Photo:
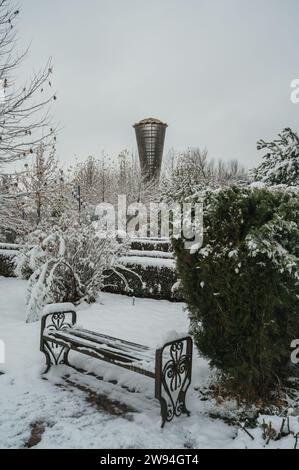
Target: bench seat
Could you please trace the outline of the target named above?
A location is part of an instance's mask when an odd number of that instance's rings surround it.
[[[72,350],[86,354],[104,361],[112,363],[128,369],[151,377],[155,377],[155,350],[148,347],[95,332],[81,328],[70,328],[66,330],[45,332],[44,339],[48,341],[54,341],[61,346],[68,347]]]

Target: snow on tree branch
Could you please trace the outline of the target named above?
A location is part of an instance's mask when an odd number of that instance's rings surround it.
[[[285,128],[279,135],[278,138],[270,142],[265,142],[264,140],[260,140],[257,144],[257,150],[265,150],[268,152],[263,156],[263,160],[261,164],[251,172],[252,179],[255,181],[260,181],[269,185],[276,185],[283,184],[291,186],[299,185],[299,139],[298,134],[294,132],[289,128]]]

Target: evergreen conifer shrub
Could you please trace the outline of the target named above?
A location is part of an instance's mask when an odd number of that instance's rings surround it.
[[[230,389],[240,397],[252,400],[269,397],[272,391],[281,385],[288,372],[291,350],[290,345],[292,340],[299,337],[299,192],[294,188],[260,188],[246,186],[206,192],[204,200],[204,242],[200,250],[193,254],[185,248],[182,240],[173,240],[179,274],[190,316],[191,332],[200,353],[209,359],[212,366],[218,368]]]

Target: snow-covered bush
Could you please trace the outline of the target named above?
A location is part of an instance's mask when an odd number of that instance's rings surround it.
[[[32,232],[28,234],[22,242],[19,253],[17,257],[15,271],[15,275],[23,279],[29,279],[32,274],[41,266],[45,257],[45,251],[41,247],[43,240],[47,237],[47,233],[46,229],[39,228]]]
[[[12,277],[14,276],[15,262],[15,255],[12,250],[1,250],[0,248],[0,278],[1,276],[8,277]]]
[[[90,302],[95,301],[98,293],[109,281],[110,273],[117,273],[125,282],[124,269],[119,258],[127,252],[127,244],[108,236],[104,238],[99,235],[91,225],[81,225],[74,221],[73,225],[68,222],[67,226],[54,227],[46,234],[40,231],[35,232],[32,236],[27,250],[20,255],[17,269],[17,273],[25,278],[30,270],[32,273],[28,282],[27,311],[26,322],[38,320],[43,306],[49,303],[66,302],[78,303],[81,299]],[[123,271],[118,271],[121,266]]]
[[[290,359],[290,345],[292,340],[299,337],[299,192],[294,189],[280,187],[263,189],[246,186],[206,192],[204,207],[204,243],[197,253],[191,254],[179,239],[173,241],[177,258],[178,274],[182,282],[184,294],[190,312],[191,330],[199,351],[211,361],[211,365],[219,369],[226,380],[226,385],[239,396],[252,400],[267,397],[281,382],[288,372],[287,364]]]
[[[176,269],[174,264],[171,260],[160,258],[152,260],[145,257],[136,258],[128,256],[124,261],[125,268],[130,270],[130,272],[124,272],[126,283],[115,273],[111,278],[112,284],[103,289],[108,292],[119,293],[136,297],[160,299],[174,301],[182,301],[181,292],[175,288],[178,286]]]
[[[295,186],[299,185],[299,137],[297,133],[293,132],[290,128],[285,128],[278,137],[280,137],[272,142],[267,142],[260,140],[257,145],[258,150],[266,150],[267,152],[263,157],[263,162],[258,167],[253,170],[251,175],[254,181],[261,181],[270,185],[274,185],[285,184],[291,186]]]

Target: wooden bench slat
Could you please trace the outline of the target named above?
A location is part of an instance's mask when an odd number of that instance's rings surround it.
[[[68,330],[55,333],[54,336],[59,338],[64,339],[69,342],[73,342],[80,345],[100,351],[104,355],[106,354],[117,357],[120,359],[123,359],[123,362],[132,362],[137,361],[135,357],[118,350],[111,350],[105,343],[101,343],[95,342],[91,339],[87,339],[80,337],[75,334],[73,334],[73,330]]]
[[[74,336],[71,329],[63,331],[58,331],[45,336],[44,338],[50,341],[57,342],[57,344],[61,344],[62,341],[64,345],[68,345],[72,349],[76,348],[82,350],[82,348],[86,351],[85,354],[88,354],[88,350],[96,352],[104,361],[106,357],[109,362],[113,362],[119,365],[133,365],[143,370],[144,368],[148,371],[153,371],[154,367],[154,356],[151,358],[138,358],[129,355],[120,351],[115,351],[106,348],[92,341]]]
[[[89,340],[97,344],[102,345],[108,346],[110,351],[126,355],[133,358],[137,360],[149,360],[153,359],[156,351],[148,349],[143,350],[137,349],[137,350],[132,347],[122,343],[117,340],[116,338],[115,342],[113,337],[109,337],[109,341],[105,335],[94,334],[86,330],[79,328],[68,330],[68,332],[75,336],[85,339]]]
[[[137,363],[125,363],[107,355],[104,354],[100,351],[94,348],[91,348],[87,346],[83,346],[80,342],[77,343],[65,340],[51,335],[49,336],[45,335],[44,338],[45,341],[53,342],[61,346],[67,347],[76,352],[78,352],[89,356],[121,367],[141,374],[155,379],[155,372],[152,370],[143,368]]]
[[[137,355],[135,351],[129,351],[118,348],[118,344],[105,341],[101,341],[97,336],[95,341],[95,338],[91,335],[87,337],[87,334],[77,329],[69,329],[56,334],[61,336],[59,337],[74,338],[72,339],[80,338],[80,342],[86,342],[90,347],[94,347],[125,358],[129,360],[137,361],[146,360],[151,360],[154,358],[154,354],[143,354],[139,350]]]
[[[80,331],[88,333],[94,335],[92,336],[96,336],[104,338],[115,341],[115,340],[124,345],[126,345],[130,346],[139,350],[149,350],[151,349],[147,346],[132,342],[118,338],[92,331],[87,329],[81,328],[76,328]]]

